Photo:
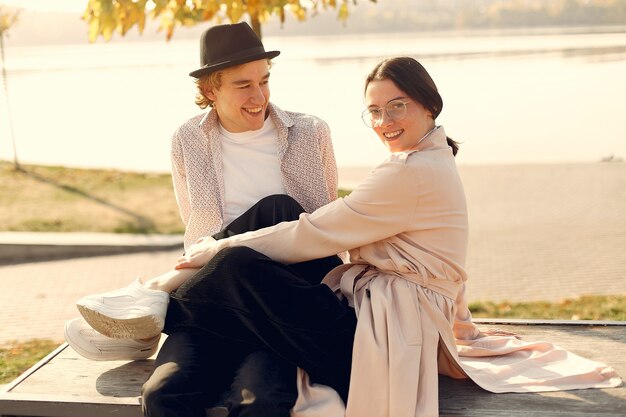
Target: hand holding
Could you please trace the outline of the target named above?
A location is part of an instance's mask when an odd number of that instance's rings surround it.
[[[479,328],[480,332],[480,333],[479,337],[492,336],[510,336],[514,337],[518,339],[522,339],[521,338],[518,334],[505,330],[497,328]]]
[[[218,251],[218,245],[216,240],[209,236],[197,240],[182,257],[178,258],[174,269],[195,268],[201,268],[209,262]]]

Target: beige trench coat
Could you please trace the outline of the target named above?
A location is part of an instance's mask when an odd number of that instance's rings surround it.
[[[468,238],[467,210],[462,184],[443,128],[439,128],[413,151],[395,154],[375,169],[350,195],[291,222],[222,240],[216,250],[230,246],[246,245],[282,263],[295,263],[349,250],[351,262],[334,269],[324,281],[354,306],[358,316],[353,359],[351,383],[347,409],[331,388],[310,385],[304,372],[299,373],[299,398],[292,413],[294,417],[410,417],[438,416],[438,372],[457,378],[471,377],[479,386],[494,392],[548,390],[615,386],[621,382],[611,368],[576,356],[548,344],[541,345],[542,349],[557,355],[535,355],[538,345],[521,342],[513,337],[483,337],[472,323],[465,296],[466,273],[464,269]],[[355,283],[355,277],[365,269],[365,274]],[[496,362],[493,355],[504,355]]]

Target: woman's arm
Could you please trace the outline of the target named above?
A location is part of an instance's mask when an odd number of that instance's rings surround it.
[[[334,201],[310,214],[302,214],[297,221],[281,223],[274,226],[216,241],[200,241],[197,245],[193,245],[185,256],[180,259],[176,268],[199,267],[205,264],[221,249],[234,246],[247,246],[277,261],[288,264],[320,258],[373,243],[407,230],[411,227],[419,197],[419,182],[423,179],[403,161],[390,161],[378,166],[348,197]]]
[[[144,286],[149,289],[165,291],[169,293],[176,290],[185,282],[195,274],[199,270],[196,268],[186,268],[184,269],[174,269],[153,278],[143,281]]]

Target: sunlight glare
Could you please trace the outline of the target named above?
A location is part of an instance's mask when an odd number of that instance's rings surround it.
[[[40,12],[83,12],[88,3],[88,0],[53,0],[55,1],[47,0],[2,0],[2,5],[13,7]]]

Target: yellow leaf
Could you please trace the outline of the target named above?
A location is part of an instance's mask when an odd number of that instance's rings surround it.
[[[95,18],[92,15],[90,20],[89,23],[88,38],[91,43],[95,42],[96,39],[99,33],[99,19]]]
[[[296,10],[296,16],[299,21],[303,21],[306,20],[306,10],[303,8],[298,8],[300,9]]]
[[[138,28],[140,34],[144,32],[146,16],[145,12],[145,8],[142,8],[138,10],[137,22]]]
[[[152,0],[155,5],[154,9],[151,12],[151,16],[154,18],[158,17],[166,8],[168,1],[169,0]]]
[[[233,24],[239,22],[244,13],[244,7],[241,0],[232,0],[227,7],[226,13]]]
[[[202,19],[202,20],[206,21],[208,20],[212,20],[214,16],[214,12],[211,10],[206,10],[203,12]]]
[[[167,15],[163,15],[161,19],[161,24],[159,29],[165,30],[166,36],[166,40],[170,40],[173,35],[175,27],[175,21],[173,18],[173,14],[169,13]]]
[[[114,18],[110,15],[106,16],[104,16],[101,20],[101,31],[102,35],[105,40],[105,41],[109,41],[112,37],[113,34],[116,27],[116,23]]]
[[[344,2],[341,6],[339,10],[338,17],[341,21],[346,21],[349,15],[349,12],[347,4]]]

